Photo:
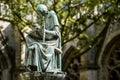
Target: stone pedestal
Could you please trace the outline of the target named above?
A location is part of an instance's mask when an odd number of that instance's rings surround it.
[[[36,71],[32,72],[24,72],[19,74],[19,80],[65,80],[65,77],[66,73],[62,72],[56,72],[58,73],[50,72],[39,72]]]

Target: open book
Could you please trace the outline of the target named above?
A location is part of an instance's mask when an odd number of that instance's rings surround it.
[[[35,39],[39,39],[42,40],[43,38],[43,33],[42,29],[37,29],[35,28],[33,29],[27,26],[24,28],[23,28],[21,32],[23,33],[24,37],[30,36],[31,37]]]

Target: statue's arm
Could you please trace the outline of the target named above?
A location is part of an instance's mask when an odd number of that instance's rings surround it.
[[[57,36],[57,35],[59,32],[59,26],[57,25],[55,25],[54,30],[45,30],[45,33],[51,34],[52,35]]]
[[[60,34],[59,25],[58,19],[55,12],[53,11],[52,11],[48,14],[50,15],[53,22],[53,29],[51,30],[45,30],[45,33],[50,34],[54,36],[58,36],[58,38]]]

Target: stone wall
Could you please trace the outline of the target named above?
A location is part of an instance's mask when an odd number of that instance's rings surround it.
[[[110,55],[110,51],[113,51],[111,50],[115,48],[113,47],[117,45],[116,41],[117,42],[119,42],[120,36],[120,26],[119,28],[120,23],[116,21],[112,21],[112,23],[111,23],[107,32],[107,34],[104,42],[102,48],[98,59],[98,63],[100,67],[99,74],[99,80],[111,80],[107,78],[111,76],[109,75],[108,76],[109,72],[107,71],[107,67],[105,66],[108,66],[109,62],[108,64],[107,59],[109,59]],[[114,75],[110,75],[112,76]],[[114,54],[115,56],[115,53]]]
[[[0,40],[1,44],[0,42],[1,46],[0,47],[2,49],[0,49],[2,52],[0,56],[2,56],[5,58],[1,60],[0,61],[2,63],[4,63],[0,65],[0,67],[2,66],[3,68],[1,70],[2,75],[1,76],[0,74],[1,78],[0,80],[13,80],[14,74],[15,69],[19,66],[20,66],[21,59],[20,58],[20,37],[19,33],[16,26],[15,28],[10,22],[0,21],[0,24],[1,32],[4,38],[4,41],[2,41],[3,39],[1,38]],[[5,65],[7,66],[4,66]],[[1,35],[0,36],[1,37]]]

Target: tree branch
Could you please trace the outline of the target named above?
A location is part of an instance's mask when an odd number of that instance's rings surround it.
[[[98,42],[100,37],[102,36],[104,38],[100,41],[104,42],[105,40],[105,36],[106,38],[107,31],[111,22],[111,19],[114,17],[109,16],[105,26],[101,33],[92,41],[92,46],[98,43],[98,44],[101,44],[99,43]],[[86,47],[85,49],[81,50],[80,49],[78,54],[73,54],[72,58],[73,57],[80,56],[82,55],[92,48],[93,47],[88,47],[90,46]],[[103,43],[102,42],[102,44],[103,44]],[[101,46],[102,48],[102,45]]]
[[[63,34],[64,28],[67,22],[67,20],[70,14],[70,7],[71,1],[69,1],[68,6],[68,13],[64,21],[64,25],[63,25],[61,30],[61,34]]]
[[[0,20],[5,21],[12,23],[15,21],[7,19],[1,18],[0,19]]]
[[[93,22],[91,23],[87,26],[81,31],[79,32],[73,37],[62,44],[63,45],[70,41],[74,40],[76,38],[82,33],[85,31],[94,24],[105,14],[103,14],[99,16],[98,19],[97,19]]]

